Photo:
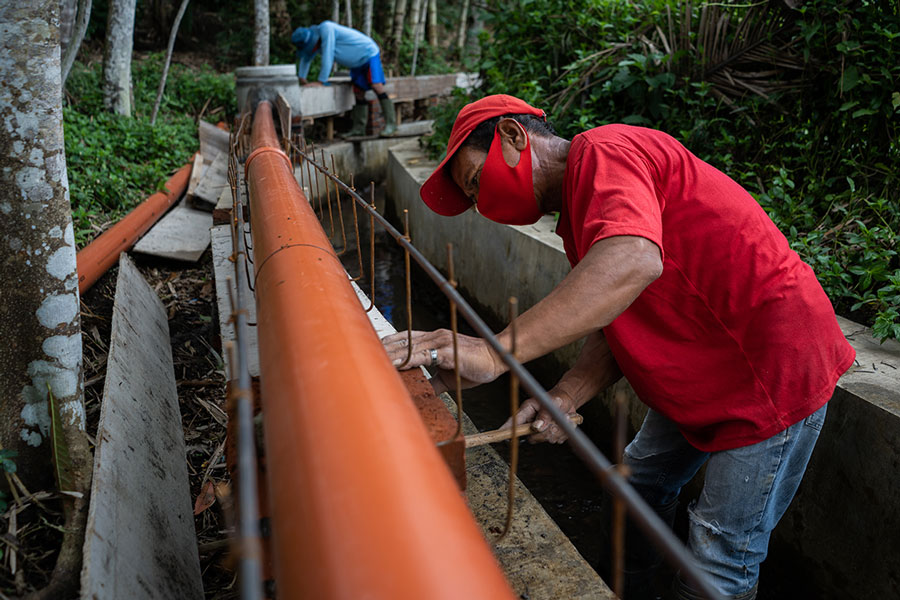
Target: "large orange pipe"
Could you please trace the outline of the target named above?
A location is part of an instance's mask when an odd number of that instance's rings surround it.
[[[112,266],[117,263],[120,253],[129,249],[178,199],[186,189],[191,175],[192,163],[188,163],[177,171],[166,183],[164,191],[154,193],[145,200],[114,225],[77,253],[77,267],[79,286],[79,293],[84,293]]]
[[[279,598],[429,600],[472,598],[513,599],[512,592],[420,418],[402,382],[368,320],[331,245],[294,178],[286,156],[278,148],[270,104],[260,103],[253,122],[253,149],[245,167],[249,183],[256,286],[258,331],[267,470],[272,524],[276,585]]]

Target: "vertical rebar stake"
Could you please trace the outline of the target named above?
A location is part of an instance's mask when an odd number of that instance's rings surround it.
[[[322,164],[321,170],[324,181],[324,185],[326,193],[326,197],[330,226],[330,241],[334,236],[335,232],[330,190],[328,173],[328,169],[326,165],[324,150],[320,149]]]
[[[612,514],[612,545],[613,590],[619,598],[623,598],[624,588],[625,548],[625,530],[626,508],[624,502],[616,496],[613,501]],[[624,464],[624,454],[626,422],[625,399],[624,393],[620,390],[615,393],[616,425],[614,437],[615,456],[618,462],[616,469],[622,477],[628,478],[627,468]]]
[[[510,441],[510,461],[507,514],[504,529],[493,543],[497,544],[511,531],[514,510],[515,494],[515,483],[518,458],[519,440],[517,435],[513,435]],[[517,300],[514,296],[509,299],[510,339],[510,353],[516,358],[516,332]],[[519,384],[518,377],[511,371],[510,376],[510,406],[513,423],[513,429],[515,429],[515,419],[519,406]]]
[[[373,213],[376,211],[374,196],[375,196],[375,191],[374,180],[371,184],[370,225],[370,282],[371,288],[370,305],[364,312],[370,312],[375,305],[375,259],[374,255],[375,243],[375,218]]]
[[[457,410],[457,430],[454,436],[454,440],[462,435],[463,411],[463,403],[460,370],[459,372],[458,337],[457,306],[451,297],[450,302],[450,317],[453,345],[455,389],[455,395]],[[455,279],[453,256],[453,248],[452,243],[447,243],[448,270],[448,283],[454,290],[457,286]]]
[[[315,194],[317,206],[317,215],[321,222],[324,218],[324,213],[322,207],[322,202],[319,183],[319,167],[313,164],[313,172],[315,180]],[[313,161],[315,157],[315,149],[314,144],[311,144],[311,148],[310,153]]]
[[[313,181],[311,161],[308,154],[308,146],[304,138],[304,148],[306,153],[305,159],[307,174],[306,181],[310,197],[308,199],[310,204],[310,208],[315,212],[315,200],[313,186]],[[316,215],[318,217],[317,212]]]
[[[347,246],[346,234],[345,232],[340,196],[340,190],[335,182],[334,184],[337,208],[343,245],[341,251],[336,255],[341,256],[346,252]],[[332,168],[332,172],[335,177],[337,177],[334,158],[334,154],[331,155]]]
[[[405,286],[405,293],[407,324],[407,354],[406,358],[397,368],[402,369],[408,364],[412,356],[412,325],[411,302],[411,280],[410,255],[408,247],[404,246]],[[411,242],[409,227],[409,216],[408,209],[404,209],[404,233],[403,238],[407,243]]]
[[[351,197],[352,201],[353,220],[357,253],[359,266],[359,275],[351,280],[355,282],[359,280],[364,276],[363,268],[359,230],[357,208],[357,202],[355,198]],[[355,193],[355,189],[353,181],[353,174],[351,174],[351,188]]]

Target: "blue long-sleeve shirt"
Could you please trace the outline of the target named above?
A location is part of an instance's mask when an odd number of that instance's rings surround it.
[[[298,77],[305,79],[316,53],[321,52],[322,58],[319,79],[322,83],[327,83],[335,61],[344,67],[353,68],[362,66],[380,52],[378,45],[369,37],[354,29],[326,20],[316,26],[312,26],[308,28],[311,34],[302,48],[298,48]]]

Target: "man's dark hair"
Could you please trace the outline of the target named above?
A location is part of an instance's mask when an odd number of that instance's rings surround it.
[[[497,125],[501,119],[510,118],[521,124],[527,133],[548,137],[552,135],[557,135],[555,130],[551,124],[542,118],[531,114],[508,114],[489,119],[479,124],[467,137],[462,145],[469,146],[487,153],[494,138],[495,130]]]

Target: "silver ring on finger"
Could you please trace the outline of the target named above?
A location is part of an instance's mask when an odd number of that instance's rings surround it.
[[[433,367],[437,366],[438,362],[438,354],[437,349],[431,348],[433,349],[429,349],[430,357],[430,362],[429,366],[433,368]]]

